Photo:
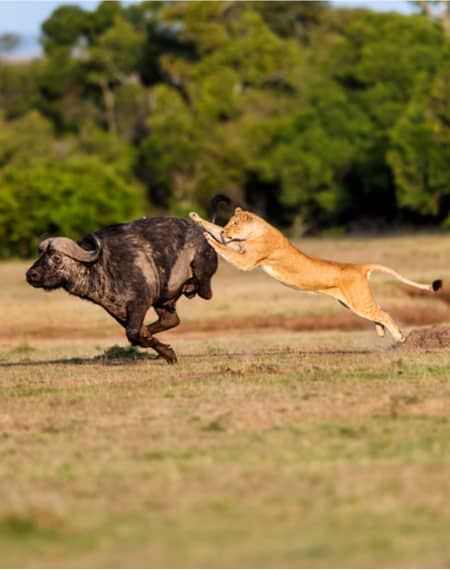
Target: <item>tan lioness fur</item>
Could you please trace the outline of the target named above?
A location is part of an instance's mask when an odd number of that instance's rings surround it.
[[[332,296],[359,316],[374,322],[379,336],[383,336],[386,327],[397,342],[404,342],[405,338],[390,316],[379,307],[375,301],[368,280],[371,271],[379,271],[390,274],[408,285],[430,291],[438,291],[443,281],[437,280],[430,285],[420,284],[405,278],[390,268],[377,264],[359,264],[341,263],[323,259],[306,254],[290,243],[284,235],[259,216],[236,207],[234,214],[226,226],[222,227],[204,220],[194,212],[189,213],[191,219],[205,230],[205,237],[218,254],[241,270],[249,271],[259,266],[268,274],[287,286],[320,293]]]

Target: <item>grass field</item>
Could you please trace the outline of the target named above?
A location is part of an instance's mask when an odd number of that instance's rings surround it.
[[[183,300],[178,304],[182,325],[175,331],[159,336],[173,345],[180,363],[171,367],[147,354],[110,349],[116,345],[128,346],[122,329],[101,309],[61,292],[46,293],[30,288],[22,278],[28,263],[15,262],[0,264],[0,566],[7,567],[446,567],[450,566],[450,347],[391,349],[391,338],[378,339],[372,326],[353,316],[334,301],[285,288],[261,273],[241,273],[222,263],[214,282],[214,300]],[[439,277],[450,281],[450,236],[421,236],[360,240],[304,240],[304,250],[338,260],[384,262],[413,279],[429,281]],[[449,289],[438,296],[410,297],[400,284],[379,275],[373,281],[377,299],[409,331],[427,324],[450,322]]]

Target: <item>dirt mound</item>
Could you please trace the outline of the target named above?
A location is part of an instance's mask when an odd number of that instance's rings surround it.
[[[444,325],[435,325],[430,327],[411,331],[406,340],[402,345],[397,345],[397,350],[423,350],[440,349],[445,348],[450,349],[450,326]]]

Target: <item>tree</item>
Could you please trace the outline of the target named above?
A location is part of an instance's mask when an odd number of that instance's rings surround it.
[[[17,34],[9,33],[0,34],[0,56],[5,53],[12,51],[18,46],[20,42],[20,38]]]
[[[55,9],[51,16],[43,23],[42,28],[43,36],[42,40],[46,53],[51,54],[53,50],[63,47],[72,49],[81,41],[87,41],[89,36],[90,20],[89,13],[77,6],[64,5]]]
[[[313,2],[307,1],[301,1],[293,2],[281,0],[268,0],[263,2],[253,1],[243,3],[246,9],[250,8],[255,11],[259,12],[262,16],[266,24],[278,35],[285,38],[290,38],[294,37],[306,44],[309,42],[309,33],[311,29],[319,26],[323,13],[328,7],[328,2],[317,0]]]
[[[42,62],[38,60],[26,61],[0,63],[0,112],[3,111],[4,115],[7,119],[13,119],[21,116],[25,114],[31,109],[37,107],[39,100],[39,92],[38,83],[42,67]]]
[[[162,208],[174,208],[180,211],[184,208],[188,208],[191,203],[190,196],[192,192],[192,181],[195,169],[196,159],[199,155],[199,131],[195,124],[195,120],[186,104],[176,90],[162,85],[155,88],[153,94],[153,111],[148,120],[151,136],[146,137],[141,143],[137,163],[137,171],[150,187],[150,199],[155,206]]]
[[[112,24],[102,35],[98,37],[96,43],[88,50],[88,58],[85,64],[88,71],[86,76],[89,83],[97,85],[101,90],[106,116],[106,122],[108,130],[113,133],[117,132],[116,102],[115,93],[118,86],[129,84],[138,84],[139,78],[136,71],[140,62],[144,40],[144,35],[133,28],[131,24],[121,17],[117,16]]]
[[[442,26],[446,34],[450,34],[450,4],[448,0],[419,0],[414,2],[423,14],[429,18],[437,20]]]
[[[253,177],[252,171],[259,151],[259,141],[249,139],[255,124],[265,122],[285,108],[286,93],[294,89],[292,82],[296,79],[299,66],[303,66],[303,59],[296,41],[281,38],[271,31],[258,13],[250,10],[242,12],[225,3],[178,3],[160,14],[161,19],[175,26],[181,20],[179,41],[189,43],[187,55],[170,54],[162,58],[161,66],[173,87],[172,92],[166,88],[164,98],[155,88],[153,109],[149,119],[149,135],[142,145],[140,152],[140,167],[159,175],[152,177],[153,196],[168,194],[165,204],[184,204],[183,209],[197,203],[205,208],[212,194],[225,187],[243,195],[247,177]]]
[[[49,215],[65,216],[45,194],[45,168],[58,199],[57,183],[71,188],[75,199],[66,201],[75,212],[80,212],[75,181],[84,163],[88,172],[82,184],[95,188],[94,170],[116,189],[122,215],[127,214],[120,195],[136,205],[142,181],[153,211],[183,215],[192,207],[205,212],[214,192],[228,192],[272,221],[286,227],[301,219],[312,231],[335,226],[345,230],[360,219],[377,218],[377,223],[404,220],[448,224],[449,198],[446,185],[449,175],[448,59],[450,37],[434,18],[443,4],[435,4],[428,19],[422,15],[380,14],[369,10],[339,9],[324,2],[145,2],[138,3],[100,2],[92,12],[78,6],[59,6],[43,25],[44,58],[32,63],[5,62],[0,65],[0,202],[11,205],[11,216],[24,197],[32,204],[32,193],[21,192],[21,186],[29,188],[44,200]],[[16,245],[6,245],[8,251],[25,251],[27,241],[43,224],[35,220],[28,231],[21,216],[15,217],[8,234],[18,231]],[[13,39],[5,38],[0,50],[12,45]],[[126,185],[134,189],[130,196],[122,192]],[[99,209],[89,206],[102,221]],[[432,3],[421,2],[425,11]]]
[[[80,141],[72,137],[56,138],[52,123],[34,110],[19,119],[6,122],[0,115],[0,256],[18,255],[23,256],[31,255],[35,249],[39,236],[45,232],[65,234],[74,237],[104,225],[132,218],[144,212],[144,190],[130,172],[132,156],[115,138],[104,132],[100,140],[97,132],[86,133]]]
[[[399,214],[394,176],[387,155],[390,143],[391,130],[413,95],[418,75],[432,79],[445,63],[447,39],[440,28],[420,16],[403,16],[399,14],[383,14],[357,10],[341,12],[331,11],[326,14],[324,24],[332,34],[333,42],[325,47],[325,54],[316,43],[321,37],[311,43],[323,74],[328,69],[331,76],[346,92],[349,100],[349,112],[355,113],[355,108],[370,126],[367,137],[360,140],[360,146],[342,182],[351,198],[346,216],[347,220],[362,216],[393,219]]]
[[[414,96],[392,131],[392,143],[388,157],[393,169],[397,186],[397,194],[399,205],[424,216],[431,216],[450,227],[450,110],[450,74],[446,67],[429,88],[428,82],[423,80],[419,83]]]

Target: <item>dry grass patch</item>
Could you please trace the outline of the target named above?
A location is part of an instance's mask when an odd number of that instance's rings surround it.
[[[102,310],[61,293],[45,295],[23,284],[23,263],[0,265],[2,318],[0,344],[0,558],[2,567],[447,567],[450,556],[447,530],[450,524],[450,351],[445,347],[426,344],[433,338],[445,338],[447,328],[413,330],[405,350],[390,350],[391,341],[377,339],[373,330],[335,332],[340,320],[351,315],[326,299],[314,298],[284,288],[260,273],[245,275],[223,265],[215,281],[214,301],[182,301],[179,306],[184,329],[163,336],[180,355],[177,367],[152,358],[152,353],[128,348],[122,330]],[[369,260],[389,264],[414,279],[447,278],[450,238],[425,236],[412,239],[404,238],[364,241],[307,240],[304,250],[347,261]],[[436,299],[410,299],[390,281],[374,280],[379,302],[405,318],[418,310],[429,316],[436,310],[447,320],[447,305]],[[307,323],[321,322],[326,330],[302,331]]]
[[[2,403],[0,430],[0,546],[6,566],[196,566],[423,566],[443,564],[450,554],[445,530],[450,522],[448,463],[450,425],[449,351],[401,353],[369,349],[371,334],[340,333],[339,338],[348,348],[333,343],[333,335],[292,333],[267,337],[247,335],[245,351],[238,352],[239,339],[217,336],[213,353],[201,339],[178,338],[181,365],[171,367],[159,361],[132,361],[110,366],[88,342],[84,348],[89,362],[76,363],[64,357],[68,348],[53,343],[53,357],[59,364],[42,364],[39,344],[23,366],[6,366],[15,353],[2,363]]]

